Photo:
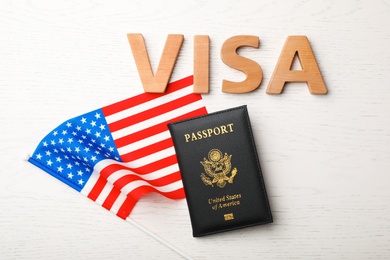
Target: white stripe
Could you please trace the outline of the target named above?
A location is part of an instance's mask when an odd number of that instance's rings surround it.
[[[183,187],[182,182],[181,180],[180,180],[173,183],[163,186],[160,187],[152,186],[153,187],[157,190],[164,193],[165,192],[170,192],[175,191]],[[139,181],[135,181],[128,184],[120,190],[126,194],[128,194],[135,189],[142,186],[151,186],[151,185],[144,181],[140,180]]]
[[[116,163],[120,164],[121,163],[115,160],[109,159],[104,159],[100,161],[94,166],[94,172],[93,170],[94,174],[96,172],[99,176],[100,174],[100,172],[106,167],[113,164],[117,164]]]
[[[140,104],[121,111],[119,112],[106,117],[106,120],[109,124],[136,114],[146,111],[150,109],[167,103],[168,102],[175,100],[192,93],[193,92],[192,85],[179,90],[149,101]]]
[[[106,183],[106,184],[96,200],[97,203],[101,205],[102,205],[110,193],[111,191],[114,187],[111,183]]]
[[[171,136],[168,130],[158,134],[148,137],[136,142],[132,143],[129,144],[118,149],[119,154],[124,155],[126,154],[153,144],[167,139],[171,137]]]
[[[134,171],[128,170],[119,170],[111,174],[107,179],[109,182],[114,184],[116,181],[125,176],[130,174],[137,175],[144,179],[148,181],[153,180],[155,180],[168,175],[179,171],[178,165],[174,163],[174,165],[169,166],[151,173],[142,175],[132,172]]]
[[[190,112],[200,108],[204,106],[202,100],[197,101],[171,111],[146,120],[141,122],[119,130],[112,133],[112,135],[114,139],[115,140],[120,138],[145,129],[147,128],[155,125],[169,120]]]

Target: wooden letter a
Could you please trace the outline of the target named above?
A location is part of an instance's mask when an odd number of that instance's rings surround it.
[[[160,60],[156,73],[154,75],[151,67],[149,57],[146,48],[144,40],[142,34],[128,34],[128,39],[141,80],[143,87],[145,92],[156,93],[164,93],[170,78],[180,50],[184,37],[183,35],[179,35],[169,34],[166,41]]]
[[[327,94],[327,89],[318,66],[309,42],[306,36],[289,36],[286,41],[271,79],[266,91],[267,94],[280,94],[282,91],[286,82],[307,82],[308,87],[311,94]],[[295,56],[297,54],[302,70],[290,70]]]

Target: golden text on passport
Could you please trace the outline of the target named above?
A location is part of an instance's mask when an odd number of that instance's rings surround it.
[[[225,195],[221,197],[209,198],[207,202],[210,205],[212,210],[216,210],[230,207],[239,206],[241,203],[242,195],[240,194],[235,194],[233,195]]]
[[[229,124],[213,127],[215,128],[209,128],[190,133],[183,134],[186,142],[190,142],[199,140],[209,138],[213,136],[217,136],[219,135],[231,133],[235,130],[233,130],[234,125],[233,123],[229,123]]]

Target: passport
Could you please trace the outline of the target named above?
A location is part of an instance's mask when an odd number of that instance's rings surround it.
[[[203,236],[225,231],[269,223],[273,221],[265,185],[247,108],[247,106],[241,106],[202,116],[168,124],[175,150],[182,179],[194,237]]]

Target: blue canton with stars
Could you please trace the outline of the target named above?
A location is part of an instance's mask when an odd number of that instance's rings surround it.
[[[59,126],[50,133],[42,140],[33,154],[29,161],[70,186],[79,191],[85,186],[93,171],[93,167],[100,161],[104,159],[111,159],[121,161],[120,156],[117,150],[102,111],[103,110],[99,109],[67,121]]]

